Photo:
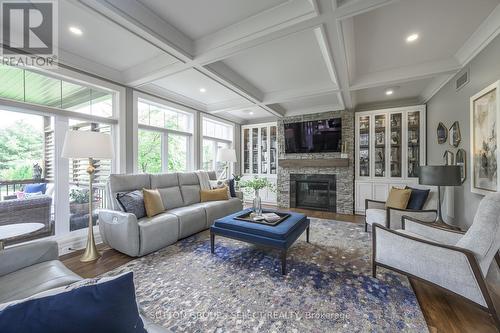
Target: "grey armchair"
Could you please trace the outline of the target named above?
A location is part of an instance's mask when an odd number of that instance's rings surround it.
[[[500,266],[500,259],[498,252],[500,245],[500,193],[495,193],[487,196],[481,201],[472,225],[467,232],[450,230],[406,216],[402,216],[402,230],[392,230],[379,224],[373,224],[373,251],[372,256],[373,274],[375,278],[377,266],[388,268],[403,274],[427,281],[434,285],[452,292],[474,303],[491,314],[497,326],[500,327],[500,319],[494,305],[485,280],[486,275],[494,258]]]
[[[377,223],[391,229],[401,229],[401,220],[402,216],[410,216],[426,222],[431,222],[435,220],[437,215],[437,207],[438,203],[436,189],[434,188],[430,188],[429,196],[422,210],[400,209],[390,207],[386,207],[384,201],[380,201],[368,199],[365,200],[365,232],[368,231],[368,226]],[[412,187],[426,189],[429,187],[425,187],[416,185],[412,185]]]

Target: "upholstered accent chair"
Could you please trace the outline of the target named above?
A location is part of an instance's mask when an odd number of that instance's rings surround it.
[[[381,266],[403,274],[421,279],[452,292],[474,303],[489,312],[493,317],[498,327],[500,327],[500,319],[492,301],[485,279],[493,259],[500,265],[500,257],[498,253],[500,246],[500,193],[493,193],[483,198],[479,206],[472,225],[466,232],[450,230],[406,216],[402,216],[402,230],[392,230],[380,224],[373,224],[373,251],[372,256],[373,274],[376,278],[376,267]]]
[[[425,222],[431,222],[435,220],[437,215],[437,210],[438,200],[437,189],[433,187],[428,187],[412,184],[411,187],[418,189],[430,189],[428,197],[424,205],[422,210],[402,209],[386,207],[386,202],[368,199],[365,200],[365,232],[368,231],[368,226],[377,223],[391,229],[401,229],[401,216],[410,216]]]

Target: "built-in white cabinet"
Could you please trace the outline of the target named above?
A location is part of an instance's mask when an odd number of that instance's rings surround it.
[[[385,201],[392,186],[401,187],[418,182],[418,166],[425,165],[426,154],[425,150],[426,116],[426,105],[376,110],[355,113],[355,130],[356,136],[355,157],[356,161],[355,174],[355,212],[363,215],[365,207],[365,199],[369,199]]]
[[[276,186],[277,176],[278,159],[277,128],[277,122],[271,123],[267,123],[247,125],[242,126],[242,140],[241,155],[243,160],[241,164],[242,168],[242,179],[245,180],[254,177],[265,177]],[[264,189],[260,193],[263,203],[271,204],[275,205],[277,201],[275,192]],[[245,195],[245,201],[251,201],[254,197]]]

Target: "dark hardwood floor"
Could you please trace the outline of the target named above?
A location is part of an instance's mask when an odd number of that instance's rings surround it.
[[[427,283],[410,278],[411,284],[414,290],[431,333],[439,332],[452,333],[462,333],[466,332],[477,333],[499,333],[491,317],[483,310],[463,300],[457,296],[437,288]],[[87,263],[80,263],[79,257],[83,250],[61,256],[61,259],[65,265],[76,273],[86,278],[93,277],[111,270],[120,266],[134,259],[118,252],[103,245],[98,246],[103,256],[95,262]],[[330,219],[352,223],[364,223],[364,217],[357,215],[345,215],[328,212],[315,211],[300,209],[294,209],[294,211],[301,212],[311,217]]]

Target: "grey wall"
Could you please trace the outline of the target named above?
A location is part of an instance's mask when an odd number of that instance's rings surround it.
[[[469,98],[490,84],[500,79],[500,36],[498,36],[469,63],[470,71],[470,82],[459,91],[455,90],[455,77],[451,80],[433,96],[427,105],[427,161],[429,165],[442,164],[444,151],[448,149],[455,153],[458,148],[464,148],[467,153],[467,179],[463,185],[454,189],[455,202],[454,207],[455,223],[463,227],[470,226],[482,196],[470,192],[470,174],[469,161],[470,153]],[[462,141],[459,147],[454,148],[447,144],[437,145],[436,129],[440,120],[449,128],[454,121],[459,121],[462,137]]]

